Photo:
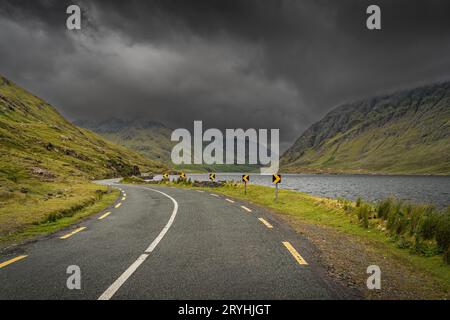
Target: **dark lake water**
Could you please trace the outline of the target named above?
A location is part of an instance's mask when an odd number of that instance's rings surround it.
[[[323,197],[336,198],[340,197],[355,200],[359,197],[368,200],[377,200],[393,196],[397,198],[417,203],[431,203],[440,207],[445,207],[450,205],[450,177],[430,176],[380,176],[358,175],[344,175],[284,174],[282,178],[281,188],[295,190]],[[254,174],[250,176],[251,183],[274,187],[270,176],[266,176]],[[241,181],[242,173],[226,173],[222,174],[218,173],[215,179],[222,180],[226,180]],[[208,180],[208,174],[188,174],[188,178],[201,181]],[[155,177],[158,179],[162,177]]]

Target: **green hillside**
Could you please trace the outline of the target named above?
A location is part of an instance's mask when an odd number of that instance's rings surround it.
[[[412,174],[450,175],[450,82],[445,82],[352,103],[342,105],[327,114],[324,118],[307,129],[289,150],[282,156],[281,163],[283,172],[338,172],[361,173]]]
[[[103,187],[93,184],[89,180],[133,174],[137,172],[161,172],[167,168],[159,162],[150,160],[141,155],[114,144],[87,130],[76,127],[62,117],[55,108],[4,78],[0,76],[0,237],[19,231],[29,226],[64,216],[92,204],[101,198],[105,191]]]
[[[181,170],[189,172],[254,172],[260,169],[258,165],[250,165],[224,164],[220,165],[216,164],[209,165],[205,164],[177,165],[172,164],[171,159],[171,152],[176,143],[171,141],[172,130],[160,122],[137,119],[111,119],[104,121],[77,121],[76,124],[82,127],[93,131],[105,138],[118,144],[139,152],[143,154],[150,159],[161,161],[171,166],[173,170]]]
[[[159,122],[143,120],[115,119],[114,118],[106,121],[80,121],[74,122],[79,126],[93,131],[112,142],[119,144],[127,148],[140,152],[148,158],[169,163],[171,151],[175,143],[170,141],[172,130]]]

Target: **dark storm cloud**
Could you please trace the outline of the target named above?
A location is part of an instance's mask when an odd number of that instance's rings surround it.
[[[343,1],[273,1],[188,0],[134,1],[3,1],[0,6],[0,72],[28,88],[57,106],[69,118],[145,117],[164,122],[173,127],[190,126],[193,120],[203,120],[206,127],[237,127],[280,128],[284,143],[292,142],[311,122],[317,120],[338,103],[349,100],[445,78],[450,70],[450,4],[446,1],[367,1],[363,0]],[[65,8],[72,3],[79,3],[83,12],[83,31],[71,33],[65,29]],[[382,31],[368,31],[365,27],[365,8],[374,2],[382,8]]]

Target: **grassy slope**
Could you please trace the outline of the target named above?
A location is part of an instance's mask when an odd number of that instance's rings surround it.
[[[150,159],[160,160],[166,162],[170,162],[170,154],[174,143],[170,142],[170,137],[172,130],[163,126],[150,126],[152,127],[137,128],[127,127],[115,132],[99,132],[100,135],[106,139],[123,146],[129,149],[137,151],[143,154]]]
[[[420,288],[424,292],[433,292],[433,296],[421,298],[450,297],[450,267],[444,263],[441,256],[426,257],[412,254],[406,249],[400,249],[382,230],[374,228],[366,229],[362,228],[358,220],[344,211],[336,200],[320,198],[289,190],[279,190],[279,202],[274,202],[274,188],[252,185],[248,185],[246,196],[242,185],[227,185],[219,188],[214,188],[214,191],[235,198],[245,200],[272,210],[286,217],[289,223],[306,223],[331,228],[352,237],[354,242],[360,239],[378,256],[385,256],[398,262],[420,278],[425,276],[429,281],[425,281],[421,284],[432,286],[431,288]],[[213,190],[209,188],[195,188],[198,189]],[[184,185],[171,184],[180,187]]]
[[[16,233],[58,217],[71,215],[75,212],[92,206],[99,199],[112,199],[105,196],[105,187],[91,184],[89,180],[128,174],[136,164],[143,171],[162,172],[166,167],[158,162],[149,160],[138,154],[109,142],[89,131],[76,127],[63,118],[53,107],[0,76],[0,238],[14,237]]]
[[[121,122],[117,120],[95,123],[81,120],[80,125],[96,132],[106,139],[130,149],[140,152],[150,159],[161,160],[165,163],[171,163],[171,152],[176,143],[170,140],[172,129],[157,123],[148,123],[138,120]],[[171,169],[192,172],[198,172],[202,173],[209,172],[255,172],[259,170],[259,166],[255,165],[236,165],[230,164],[214,165],[196,165],[192,164],[190,165],[173,165]]]
[[[437,174],[446,175],[450,174],[450,83],[421,88],[395,95],[343,106],[330,113],[321,121],[306,131],[291,149],[286,152],[282,159],[283,171],[292,172],[312,171],[365,173],[366,172],[395,174]]]

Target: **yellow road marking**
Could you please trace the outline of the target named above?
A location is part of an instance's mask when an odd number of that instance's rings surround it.
[[[236,202],[230,199],[224,199],[227,201],[231,203],[235,203]]]
[[[59,238],[62,239],[66,239],[81,231],[84,231],[82,230],[86,229],[86,227],[81,227],[77,229],[72,232],[61,237]]]
[[[260,220],[266,227],[270,229],[274,227],[269,223],[269,222],[262,218],[258,218],[258,220]]]
[[[296,250],[289,242],[285,241],[283,244],[288,250],[295,259],[300,265],[308,265],[308,264]]]
[[[121,201],[125,201],[126,199],[125,195],[124,198],[123,196]]]
[[[248,212],[252,212],[252,210],[244,206],[242,206],[240,207]]]
[[[13,263],[23,259],[27,257],[27,255],[22,255],[17,257],[16,257],[10,260],[4,262],[0,264],[0,269],[5,267]]]
[[[111,212],[108,212],[102,215],[102,216],[97,219],[100,220],[101,220],[105,218],[111,214]]]
[[[115,208],[119,208],[122,204],[123,203],[118,203],[115,207]]]

